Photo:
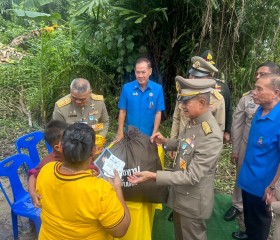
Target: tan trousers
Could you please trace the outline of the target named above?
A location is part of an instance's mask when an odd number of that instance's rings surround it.
[[[241,165],[242,164],[238,163],[236,165],[236,176],[234,190],[232,196],[232,205],[236,208],[241,212],[243,212],[243,208],[242,193],[241,189],[237,186],[237,181],[241,167]]]
[[[194,219],[183,216],[178,213],[177,214],[174,210],[173,215],[175,238],[177,240],[207,240],[206,229],[206,223],[204,219]]]

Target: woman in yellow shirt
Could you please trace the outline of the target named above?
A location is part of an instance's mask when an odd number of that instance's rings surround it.
[[[41,215],[42,223],[39,235],[39,240],[65,240],[69,239],[100,240],[106,240],[124,236],[130,223],[130,215],[122,195],[121,184],[121,180],[116,171],[114,179],[109,179],[110,184],[106,180],[96,177],[97,173],[92,170],[88,169],[89,163],[94,155],[95,147],[95,133],[88,125],[81,123],[75,123],[67,128],[64,133],[62,141],[63,154],[65,159],[63,163],[57,162],[53,162],[49,163],[43,167],[38,177],[36,185],[36,189],[41,198],[41,204],[42,210]]]

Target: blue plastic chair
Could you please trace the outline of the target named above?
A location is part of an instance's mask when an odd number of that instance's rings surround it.
[[[28,192],[24,188],[20,179],[18,172],[19,168],[24,165],[29,168],[33,165],[32,161],[28,155],[22,154],[16,154],[7,158],[0,162],[0,177],[8,177],[13,196],[13,202],[9,197],[7,193],[8,188],[5,190],[2,184],[2,179],[0,179],[0,187],[7,201],[11,208],[11,212],[12,224],[14,239],[18,239],[18,220],[17,216],[25,217],[31,219],[35,224],[36,230],[38,234],[40,230],[41,222],[40,215],[41,209],[35,208],[33,204],[30,196]]]
[[[23,149],[27,149],[30,157],[33,162],[33,164],[32,168],[36,167],[40,162],[40,156],[38,151],[38,147],[37,145],[42,141],[43,141],[45,142],[48,153],[51,153],[53,149],[52,148],[44,139],[44,133],[40,131],[36,131],[25,135],[17,139],[15,143],[18,153],[23,153],[22,150]]]

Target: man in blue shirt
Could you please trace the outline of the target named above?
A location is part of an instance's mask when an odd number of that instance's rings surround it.
[[[269,193],[275,188],[275,184],[280,174],[280,107],[280,76],[272,74],[265,74],[256,81],[253,93],[253,99],[255,103],[260,105],[256,112],[251,125],[246,153],[240,172],[238,180],[238,186],[242,189],[243,207],[247,239],[252,240],[267,240],[271,223],[271,214],[268,207],[265,202],[266,196]],[[240,234],[233,233],[234,238]]]
[[[126,84],[123,87],[118,106],[120,110],[119,115],[119,123],[117,136],[115,140],[119,140],[123,138],[124,124],[126,129],[130,125],[136,127],[143,133],[149,136],[157,132],[160,124],[161,118],[161,112],[165,110],[163,91],[162,86],[148,79],[152,73],[151,62],[146,58],[140,58],[136,61],[135,70],[136,80]]]

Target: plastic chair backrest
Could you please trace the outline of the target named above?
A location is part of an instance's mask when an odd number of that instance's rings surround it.
[[[29,193],[25,190],[22,184],[19,174],[19,170],[21,166],[23,166],[30,169],[33,165],[33,163],[30,157],[24,154],[16,154],[9,157],[0,162],[0,177],[7,177],[9,180],[13,195],[13,201],[9,196],[6,189],[5,188],[2,183],[2,181],[0,178],[0,187],[3,193],[11,208],[11,214],[14,239],[18,239],[18,220],[17,216],[27,217],[33,221],[35,225],[37,233],[39,233],[41,224],[40,213],[41,210],[34,207],[31,200]],[[27,181],[27,175],[26,178]]]
[[[9,179],[11,188],[12,190],[14,201],[11,201],[11,199],[7,198],[8,196],[5,190],[6,189],[2,189],[5,196],[10,205],[15,201],[19,201],[21,199],[26,197],[26,194],[29,194],[24,188],[18,174],[18,169],[25,164],[26,164],[28,168],[31,168],[33,165],[32,161],[29,156],[28,156],[24,154],[16,154],[12,156],[11,156],[0,162],[0,176],[2,177],[6,177]]]
[[[45,142],[48,153],[51,153],[53,149],[52,148],[44,139],[44,133],[40,131],[36,131],[25,135],[17,139],[15,144],[17,149],[18,153],[22,153],[22,149],[27,149],[30,157],[33,162],[33,166],[31,167],[36,167],[40,162],[40,156],[38,151],[38,147],[37,145],[42,141],[43,141]]]

